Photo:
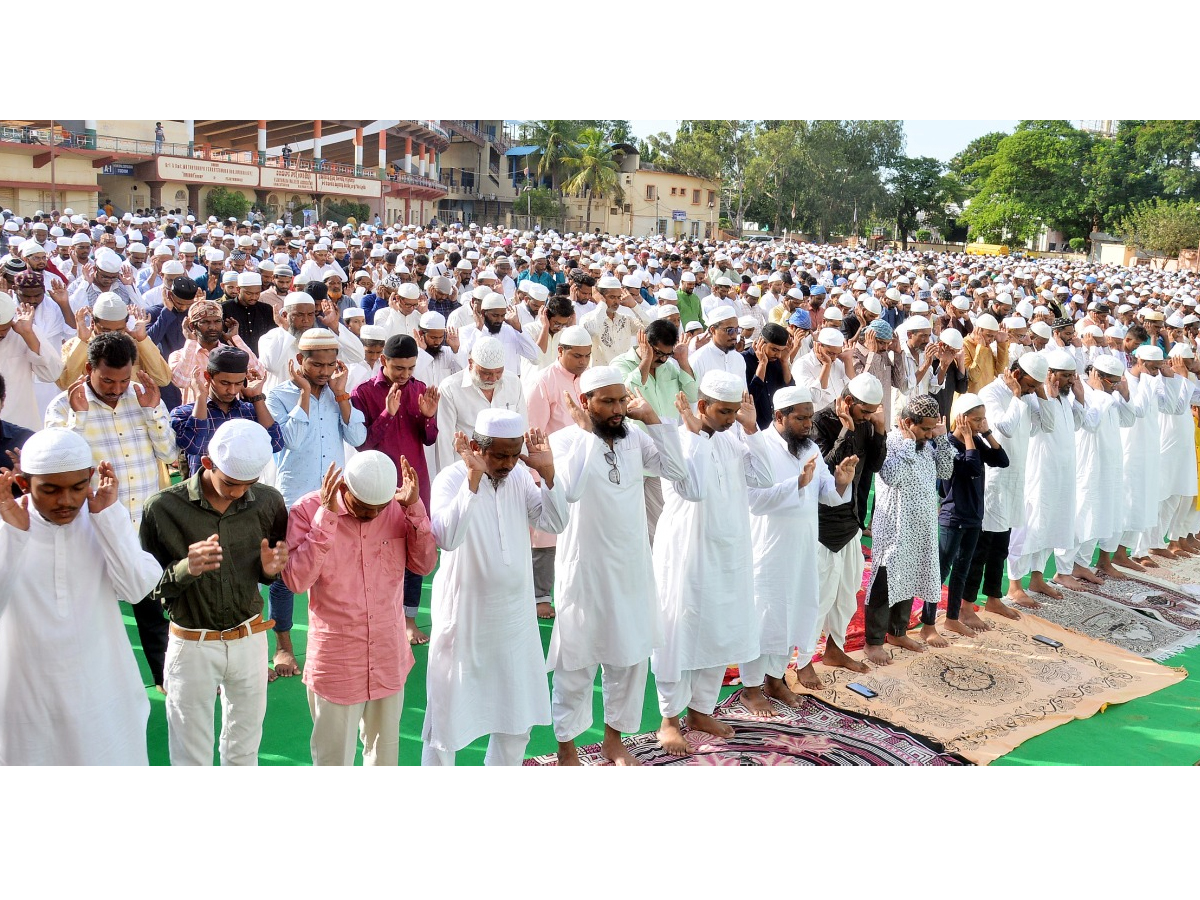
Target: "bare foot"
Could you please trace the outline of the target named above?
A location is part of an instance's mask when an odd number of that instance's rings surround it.
[[[1125,548],[1119,548],[1117,552],[1113,554],[1111,561],[1113,565],[1134,571],[1144,571],[1143,567],[1132,559],[1128,554]]]
[[[1102,579],[1083,566],[1076,564],[1071,573],[1074,578],[1096,585],[1102,584]]]
[[[680,721],[678,716],[664,718],[656,735],[660,746],[667,754],[674,756],[692,756],[689,745],[684,736],[680,727]]]
[[[1157,568],[1161,567],[1160,563],[1154,560],[1151,556],[1147,555],[1148,556],[1139,557],[1135,560],[1139,565],[1145,568]]]
[[[164,686],[160,684],[155,684],[155,690],[161,695],[166,696],[167,692]]]
[[[557,766],[581,766],[576,747],[574,741],[569,741],[558,743]]]
[[[792,708],[797,708],[803,703],[802,698],[791,690],[783,679],[773,677],[768,675],[764,683],[763,691],[765,695]],[[821,686],[819,678],[817,682]]]
[[[863,662],[849,657],[835,642],[827,639],[826,647],[822,659],[822,664],[829,667],[840,667],[859,673],[865,673],[870,671],[870,667]]]
[[[946,630],[968,637],[973,637],[977,634],[976,630],[959,620],[946,619],[943,624]]]
[[[630,753],[623,743],[620,732],[605,724],[605,735],[601,747],[602,755],[615,766],[641,766],[640,761]]]
[[[1060,591],[1045,580],[1044,575],[1040,572],[1033,572],[1030,578],[1029,587],[1029,591],[1039,593],[1060,600],[1063,596]]]
[[[1192,552],[1200,553],[1200,541],[1193,534],[1181,539],[1181,544]]]
[[[997,597],[988,597],[984,607],[985,611],[1011,619],[1020,619],[1020,613],[1005,604],[1001,598]]]
[[[1194,555],[1189,548],[1185,547],[1180,539],[1169,543],[1168,548],[1176,558],[1190,558]]]
[[[864,653],[865,659],[875,666],[886,666],[892,664],[892,660],[890,654],[883,645],[867,645]]]
[[[274,669],[277,675],[283,677],[291,677],[300,674],[300,668],[294,655],[291,651],[284,649],[278,649],[273,657]]]
[[[925,652],[927,648],[920,642],[905,635],[898,637],[890,634],[886,634],[885,639],[886,643],[914,652]]]
[[[740,702],[754,718],[773,718],[776,714],[775,709],[765,696],[761,686],[743,687],[740,693]],[[689,726],[691,727],[691,719],[689,715]]]
[[[429,637],[417,627],[415,618],[405,616],[406,635],[411,645],[420,645],[429,643]]]
[[[540,619],[554,619],[556,614],[552,603],[548,601],[544,601],[536,603],[537,611],[537,617]]]
[[[1080,580],[1072,576],[1060,574],[1056,574],[1053,579],[1054,583],[1059,584],[1071,590],[1080,591],[1085,589],[1084,583]]]
[[[1150,555],[1156,557],[1171,560],[1176,558],[1176,554],[1168,548],[1155,548],[1150,550]]]
[[[949,643],[937,630],[935,626],[926,625],[921,628],[921,636],[927,645],[935,647],[948,647]]]
[[[1102,573],[1110,578],[1117,580],[1125,580],[1126,576],[1117,569],[1112,561],[1107,561],[1101,560],[1097,566],[1097,572]]]
[[[274,668],[268,666],[268,673],[267,677],[268,683],[270,683],[278,679],[279,675]]]
[[[810,661],[807,665],[797,670],[797,678],[801,685],[811,690],[819,690],[824,687],[823,683],[817,674],[815,673],[814,664]]]
[[[688,708],[686,716],[686,724],[689,729],[704,732],[720,738],[729,738],[734,736],[735,732],[733,727],[715,719],[710,715],[696,712]]]
[[[963,607],[960,614],[960,623],[975,633],[986,631],[993,629],[993,625],[978,615],[974,604],[966,603]]]

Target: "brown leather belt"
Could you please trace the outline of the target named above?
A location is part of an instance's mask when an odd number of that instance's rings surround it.
[[[184,629],[171,622],[170,627],[170,633],[182,639],[197,641],[208,641],[215,640],[228,641],[240,639],[269,629],[275,624],[274,620],[265,620],[259,615],[250,621],[234,628],[222,631],[208,630],[194,630]]]

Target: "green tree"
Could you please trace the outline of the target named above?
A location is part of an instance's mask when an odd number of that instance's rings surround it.
[[[967,196],[971,196],[976,183],[990,174],[991,168],[990,158],[994,155],[999,144],[1007,135],[1003,132],[992,132],[974,139],[949,161],[948,168],[951,175],[957,178],[968,191]]]
[[[329,220],[344,224],[351,218],[360,224],[371,216],[369,204],[348,200],[341,200],[325,199],[322,204],[322,219]]]
[[[571,120],[538,120],[526,124],[525,131],[528,142],[538,148],[531,156],[531,164],[535,169],[537,182],[549,176],[552,190],[559,191],[567,174],[562,159],[574,155],[582,124]]]
[[[591,224],[590,216],[594,197],[611,197],[618,205],[624,201],[624,194],[620,184],[619,167],[612,157],[611,145],[603,132],[598,129],[586,129],[579,134],[575,155],[561,157],[561,164],[571,175],[565,186],[566,190],[575,193],[583,192],[587,198],[585,230],[590,230]]]
[[[1176,257],[1182,249],[1196,247],[1200,242],[1200,212],[1195,201],[1189,200],[1172,201],[1157,197],[1154,201],[1144,201],[1135,206],[1130,213],[1120,224],[1120,232],[1128,246],[1148,251],[1157,256]]]
[[[563,210],[554,192],[544,187],[533,188],[527,186],[513,203],[513,215],[528,216],[539,219],[561,218]]]
[[[230,190],[221,186],[217,186],[208,193],[205,202],[207,214],[216,216],[222,220],[231,217],[241,220],[245,219],[250,209],[251,201],[239,192]]]
[[[888,182],[892,200],[897,239],[901,240],[904,251],[908,249],[908,235],[919,225],[919,214],[938,215],[944,219],[951,189],[944,177],[942,164],[933,157],[903,157],[893,164]]]

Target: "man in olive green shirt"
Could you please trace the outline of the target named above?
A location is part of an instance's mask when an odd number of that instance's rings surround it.
[[[256,482],[271,456],[271,439],[261,424],[245,419],[232,419],[217,428],[201,461],[203,467],[192,478],[156,494],[144,506],[140,535],[142,545],[166,570],[153,594],[171,618],[165,669],[169,753],[172,765],[212,765],[213,752],[213,698],[220,689],[222,708],[221,765],[256,765],[266,707],[267,663],[267,630],[274,623],[262,620],[263,601],[257,586],[275,581],[287,560],[287,508],[279,491]]]
[[[681,320],[685,326],[690,321],[703,322],[702,300],[699,295],[695,293],[696,281],[695,275],[689,271],[683,273],[680,288],[677,292],[677,305],[680,311]]]

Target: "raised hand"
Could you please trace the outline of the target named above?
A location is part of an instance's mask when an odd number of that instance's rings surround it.
[[[288,372],[291,382],[297,386],[303,394],[311,393],[312,387],[311,383],[303,371],[302,367],[299,367],[294,360],[288,359]]]
[[[427,418],[432,418],[437,415],[438,404],[440,397],[440,392],[436,386],[430,385],[418,399],[418,408],[420,413]]]
[[[69,292],[65,284],[58,279],[54,279],[49,290],[50,297],[61,307],[69,302]]]
[[[695,346],[697,350],[701,348],[711,340],[712,336],[711,331],[706,330],[699,333],[696,338]]]
[[[631,419],[647,425],[656,425],[661,421],[657,413],[641,393],[635,389],[631,389],[632,396],[628,402],[626,416]]]
[[[222,561],[223,552],[217,534],[213,534],[209,538],[190,544],[188,552],[188,571],[193,577],[197,577],[206,572],[218,569]]]
[[[74,412],[86,412],[88,409],[88,401],[86,393],[87,375],[83,374],[72,383],[68,389],[68,396],[70,407]]]
[[[487,465],[481,454],[470,446],[470,441],[462,431],[456,431],[454,438],[454,450],[464,462],[468,470],[487,475]]]
[[[552,481],[554,468],[553,463],[553,456],[545,434],[539,429],[532,429],[525,434],[525,452],[519,457],[526,466],[537,471],[544,481]]]
[[[751,434],[757,432],[756,413],[755,404],[749,392],[743,392],[741,404],[736,415],[736,419],[746,433]]]
[[[322,314],[318,320],[325,328],[337,333],[338,327],[339,314],[337,305],[327,299],[322,302]]]
[[[427,343],[421,328],[414,328],[411,333],[417,345],[419,350],[427,350]]]
[[[98,476],[98,486],[93,490],[89,485],[88,496],[88,506],[90,514],[97,514],[112,505],[117,500],[117,482],[112,464],[106,460],[101,460],[97,468]]]
[[[1003,380],[1005,384],[1015,396],[1019,397],[1022,393],[1022,389],[1018,377],[1010,368],[1003,373]]]
[[[258,396],[262,393],[265,382],[265,377],[247,381],[247,383],[240,392],[243,400],[248,397]]]
[[[798,481],[798,488],[802,489],[811,483],[815,473],[816,463],[816,456],[814,455],[805,463]]]
[[[453,353],[458,354],[460,345],[458,328],[447,328],[445,336],[445,343]]]
[[[854,477],[859,458],[857,455],[852,455],[843,459],[837,466],[834,475],[836,485],[840,493],[845,487],[853,482]]]
[[[348,379],[348,368],[342,360],[338,359],[335,363],[335,370],[329,381],[329,386],[337,396],[344,393]]]
[[[234,337],[238,336],[240,325],[236,319],[229,317],[224,320],[224,336],[228,341],[232,343]]]
[[[12,488],[15,482],[16,473],[8,469],[0,469],[0,520],[10,526],[23,531],[28,531],[30,526],[30,520],[28,508],[28,496],[23,496],[18,500],[13,497]]]
[[[385,408],[388,414],[394,417],[398,414],[400,406],[402,393],[402,387],[394,382],[389,388],[388,392],[385,398]]]
[[[701,430],[701,422],[692,410],[689,402],[685,393],[681,391],[676,395],[675,402],[675,408],[680,414],[681,419],[686,428],[694,434],[699,434]]]
[[[19,305],[17,312],[11,321],[12,330],[26,339],[30,338],[34,335],[33,324],[36,310],[34,306],[24,302]]]
[[[847,431],[852,432],[856,429],[856,424],[849,410],[849,401],[844,398],[839,398],[835,403],[835,408],[839,421]]]
[[[137,393],[139,405],[145,409],[153,409],[159,405],[160,399],[160,391],[159,387],[146,370],[140,370],[136,376],[143,389]]]
[[[206,376],[206,370],[198,367],[193,373],[190,386],[193,396],[195,407],[205,408],[209,399],[211,386]]]
[[[274,548],[270,547],[268,540],[263,537],[260,547],[260,561],[263,573],[269,577],[274,577],[282,571],[288,559],[288,549],[286,541],[279,541]]]
[[[573,422],[583,430],[588,432],[592,431],[592,422],[590,417],[587,412],[582,409],[572,396],[570,391],[564,390],[563,394],[565,403],[569,414]]]
[[[943,436],[947,433],[947,428],[944,420],[939,420],[938,424],[933,429],[930,435],[930,439],[934,439]]]
[[[407,509],[419,500],[419,481],[417,473],[405,457],[401,457],[401,483],[395,494],[395,501]]]
[[[343,482],[342,473],[335,463],[331,462],[323,478],[320,493],[321,505],[325,508],[334,513],[338,512],[337,501],[340,486]]]
[[[139,342],[147,338],[147,330],[150,323],[150,315],[138,307],[133,307],[130,311],[135,323],[133,329],[129,332],[130,336],[135,342]]]

